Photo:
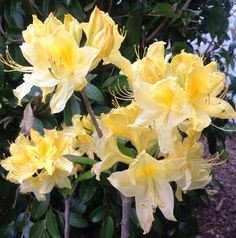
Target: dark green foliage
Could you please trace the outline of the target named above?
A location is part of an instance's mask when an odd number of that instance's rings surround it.
[[[19,47],[23,41],[22,32],[32,21],[32,14],[36,14],[43,21],[51,11],[62,20],[65,13],[70,13],[80,21],[88,20],[89,16],[95,5],[108,13],[121,26],[126,27],[127,34],[121,48],[122,54],[132,61],[136,59],[134,45],[140,45],[139,53],[141,58],[145,51],[146,47],[156,39],[168,42],[168,52],[175,54],[183,50],[199,54],[199,47],[202,43],[209,43],[204,55],[206,63],[217,59],[220,69],[227,73],[230,66],[234,68],[234,51],[236,47],[235,41],[230,45],[229,50],[220,48],[224,40],[230,39],[227,33],[231,5],[229,0],[197,0],[193,1],[173,0],[164,1],[158,0],[143,1],[123,0],[86,0],[82,1],[74,0],[20,0],[0,0],[0,53],[4,55],[7,44],[12,56],[19,64],[27,65],[21,54]],[[71,190],[60,190],[54,189],[44,202],[38,202],[30,195],[18,194],[17,186],[4,180],[5,172],[0,167],[0,237],[5,238],[28,237],[32,238],[63,237],[64,217],[64,206],[63,199],[71,194]],[[86,168],[77,178],[78,185],[72,198],[70,212],[71,238],[82,237],[118,238],[120,233],[121,209],[121,203],[119,194],[110,184],[107,179],[108,173],[102,173],[99,184],[89,170],[91,165],[86,158],[79,158],[71,156],[67,158],[74,162],[83,164]],[[0,158],[8,156],[9,141],[14,141],[19,132],[19,126],[23,116],[24,107],[18,106],[12,90],[22,83],[22,74],[17,72],[7,73],[3,71],[5,66],[0,63]],[[176,237],[191,237],[196,233],[197,224],[191,214],[191,207],[199,203],[200,196],[203,191],[191,191],[184,195],[184,202],[176,202],[175,213],[178,222],[171,222],[164,219],[161,213],[157,210],[154,223],[151,232],[144,237]],[[110,65],[101,65],[88,76],[89,83],[86,90],[96,115],[107,112],[112,108],[110,92],[128,85],[126,77],[118,74],[120,70]],[[51,114],[49,108],[41,102],[40,96],[35,96],[35,92],[40,92],[39,88],[33,88],[30,94],[23,99],[23,106],[31,102],[35,118],[33,127],[43,134],[43,128],[50,129],[61,126],[61,124],[71,125],[71,119],[74,114],[85,114],[86,110],[79,93],[75,93],[67,103],[64,112],[55,115]],[[209,149],[211,153],[224,150],[225,133],[212,126],[204,130],[210,145]],[[131,238],[143,237],[134,209],[131,213]],[[118,146],[122,153],[134,156],[135,151],[125,146],[123,142],[118,140]],[[230,91],[234,96],[236,91],[236,80],[234,76],[229,75],[231,82]],[[221,127],[225,125],[226,121],[214,120],[214,124]],[[209,33],[212,39],[218,39],[216,44],[203,34]],[[195,49],[189,42],[196,40]],[[227,153],[222,153],[222,159],[227,159]],[[222,146],[216,145],[219,140]]]

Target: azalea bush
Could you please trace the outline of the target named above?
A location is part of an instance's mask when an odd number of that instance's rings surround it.
[[[228,38],[227,27],[231,6],[229,1],[206,2],[164,1],[111,1],[107,4],[102,1],[1,1],[3,8],[1,19],[1,96],[1,170],[0,229],[4,237],[144,237],[189,237],[196,233],[196,222],[191,214],[191,206],[198,203],[202,190],[212,180],[211,168],[225,159],[224,143],[227,130],[224,126],[228,120],[236,117],[232,99],[234,95],[234,77],[228,74],[229,67],[234,68],[233,45],[227,50],[218,46]],[[209,144],[209,153],[204,153],[203,135]],[[227,19],[219,26],[213,16],[219,16]],[[199,48],[203,41],[206,45],[205,50]]]

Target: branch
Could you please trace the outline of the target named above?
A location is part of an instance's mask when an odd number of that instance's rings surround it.
[[[132,199],[124,196],[124,195],[121,194],[122,206],[122,212],[121,231],[121,238],[128,238],[129,236],[130,218],[131,207],[132,203]],[[85,88],[84,88],[81,92],[82,97],[86,107],[87,111],[90,116],[93,123],[96,129],[97,133],[100,138],[102,137],[102,133],[101,129],[100,129],[97,121],[91,106],[86,93]],[[66,204],[66,199],[65,201],[65,206]],[[70,238],[68,237],[64,236],[66,237],[64,238]],[[66,213],[66,210],[65,211]]]
[[[64,216],[65,223],[64,230],[64,238],[69,238],[70,236],[70,229],[69,220],[70,206],[71,196],[70,196],[64,200],[65,207]]]
[[[102,132],[101,129],[100,129],[96,118],[91,106],[86,93],[85,88],[81,91],[81,94],[86,107],[88,114],[89,114],[94,125],[98,135],[101,139],[102,136]]]
[[[131,208],[132,202],[132,198],[127,197],[120,193],[122,202],[122,213],[121,230],[121,238],[127,238],[129,237],[130,217]]]
[[[158,34],[164,26],[169,20],[169,18],[168,17],[164,18],[164,19],[160,24],[149,36],[148,38],[147,36],[146,42],[148,43],[155,37],[157,36],[155,35],[159,35]]]

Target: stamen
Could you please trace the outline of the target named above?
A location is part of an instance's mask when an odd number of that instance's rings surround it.
[[[32,73],[34,71],[34,67],[30,66],[23,66],[14,61],[10,54],[8,46],[6,46],[6,52],[5,50],[6,56],[6,60],[0,53],[0,62],[4,64],[10,68],[12,69],[8,70],[3,70],[6,72],[11,72],[15,71]]]
[[[225,97],[229,89],[229,85],[227,85],[222,93],[219,98],[222,99]]]
[[[140,47],[139,45],[137,46],[138,45],[134,45],[134,49],[137,59],[141,60],[140,59],[140,49],[139,51]]]
[[[143,59],[146,55],[147,51],[147,47],[145,47],[143,53]]]
[[[211,124],[211,125],[220,130],[227,132],[236,132],[236,129],[226,129],[219,127],[212,123]]]

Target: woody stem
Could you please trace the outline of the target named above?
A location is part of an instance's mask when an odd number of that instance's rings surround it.
[[[86,107],[86,109],[91,118],[92,121],[94,125],[98,135],[101,139],[102,136],[102,132],[100,128],[99,127],[97,120],[93,111],[91,105],[87,96],[87,94],[85,88],[81,91],[81,94]]]

